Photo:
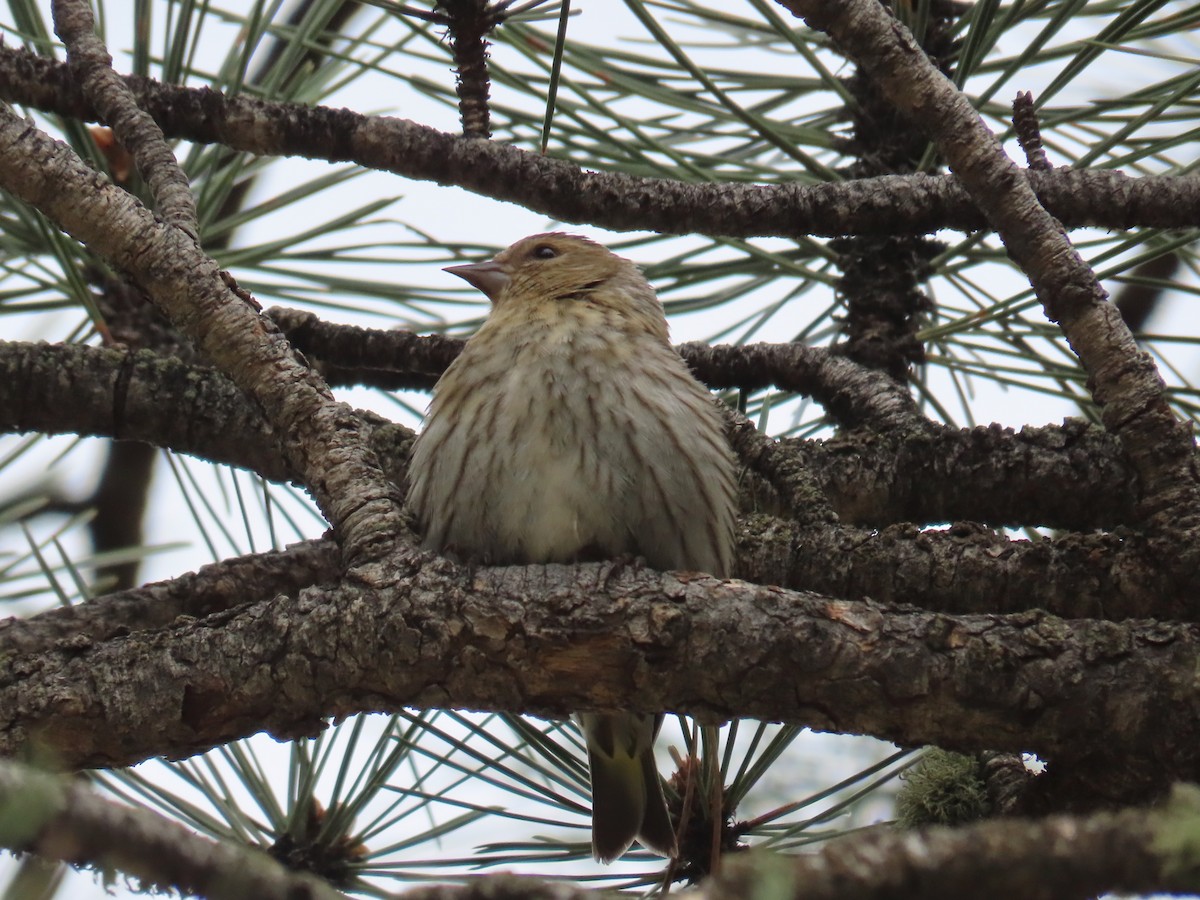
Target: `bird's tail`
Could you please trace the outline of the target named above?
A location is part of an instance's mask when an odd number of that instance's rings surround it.
[[[676,840],[654,756],[653,743],[660,721],[654,717],[623,714],[581,714],[579,719],[587,741],[592,791],[592,844],[594,857],[601,862],[610,863],[622,855],[636,838],[648,849],[669,857],[676,853]]]

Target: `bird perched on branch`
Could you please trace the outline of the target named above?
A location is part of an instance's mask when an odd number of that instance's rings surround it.
[[[639,555],[654,569],[703,571],[723,578],[731,572],[736,473],[720,415],[709,392],[695,380],[669,342],[666,319],[652,287],[633,263],[582,237],[553,233],[526,237],[486,262],[447,268],[486,294],[493,303],[486,321],[437,383],[424,428],[411,453],[407,502],[424,536],[424,547],[491,564],[564,563]],[[578,715],[587,744],[593,796],[593,855],[609,863],[625,852],[635,838],[652,850],[671,857],[677,846],[652,748],[662,717],[613,710]]]

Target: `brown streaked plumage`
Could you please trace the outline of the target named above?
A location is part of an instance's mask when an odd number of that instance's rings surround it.
[[[485,263],[447,268],[487,294],[494,304],[487,319],[437,384],[424,429],[413,448],[407,501],[428,548],[494,564],[550,563],[638,555],[655,568],[701,571],[727,577],[733,556],[734,465],[712,397],[693,377],[669,343],[667,325],[653,289],[633,264],[583,237],[555,233],[526,237]],[[616,712],[579,715],[588,746],[593,788],[593,853],[606,863],[619,857],[636,837],[652,850],[672,856],[675,840],[652,750],[661,717]]]

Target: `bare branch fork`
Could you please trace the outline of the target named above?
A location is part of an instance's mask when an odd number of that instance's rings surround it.
[[[0,109],[0,186],[41,211],[67,232],[132,275],[143,290],[216,365],[260,404],[279,434],[284,435],[284,453],[330,521],[340,527],[348,559],[364,561],[390,549],[403,531],[394,487],[383,478],[376,459],[365,452],[360,439],[361,420],[344,404],[336,403],[320,376],[300,363],[285,338],[230,288],[215,262],[201,253],[187,232],[159,222],[135,198],[89,168],[75,154],[5,108]]]
[[[884,93],[932,139],[1006,245],[1011,256],[1028,275],[1048,318],[1058,323],[1087,373],[1106,428],[1120,439],[1140,477],[1144,522],[1165,534],[1181,527],[1190,534],[1200,526],[1200,485],[1192,462],[1195,448],[1190,428],[1170,410],[1161,376],[1149,355],[1139,350],[1129,330],[1088,267],[1069,242],[1062,227],[1040,203],[1019,169],[1005,154],[969,102],[931,63],[906,30],[877,2],[861,0],[838,4],[791,0],[782,4],[834,38],[842,49],[877,81]],[[1199,550],[1189,540],[1176,549],[1179,571],[1195,570]]]

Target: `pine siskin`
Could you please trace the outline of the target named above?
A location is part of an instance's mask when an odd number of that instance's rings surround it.
[[[424,536],[423,547],[491,564],[560,563],[638,555],[654,568],[702,571],[725,578],[732,563],[735,491],[734,465],[717,408],[669,343],[667,323],[653,289],[633,263],[582,237],[555,233],[526,237],[487,262],[447,268],[486,294],[494,304],[487,319],[437,384],[423,431],[415,443],[410,464],[407,504]],[[636,838],[655,852],[672,856],[677,846],[652,748],[662,717],[611,712],[578,715],[587,743],[593,795],[593,855],[603,862],[615,861]]]

